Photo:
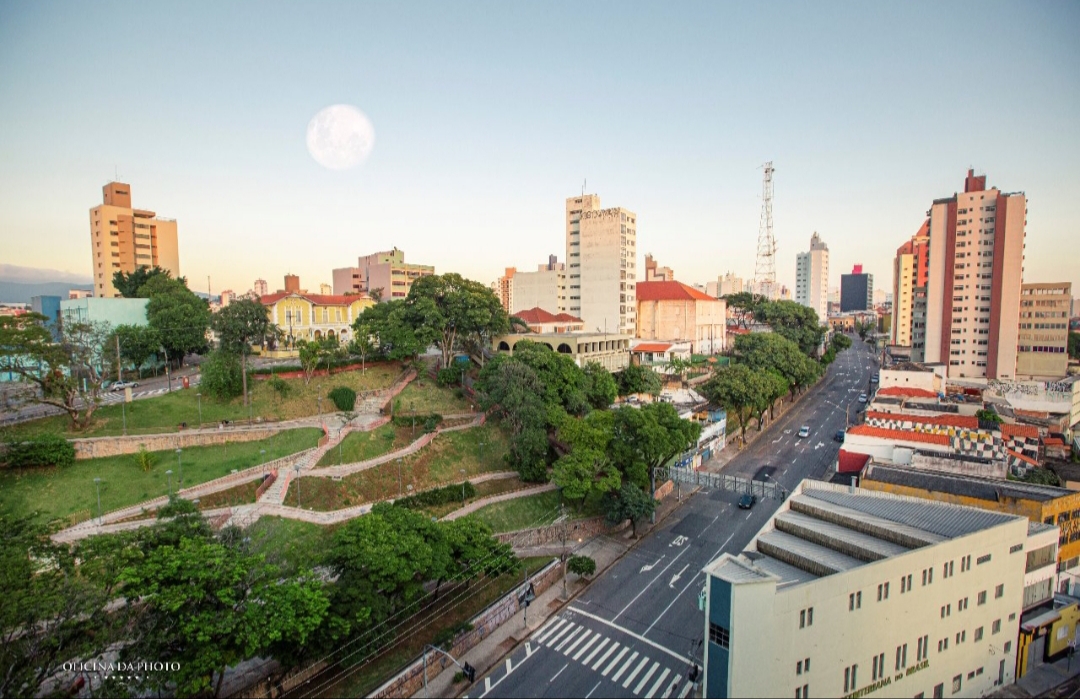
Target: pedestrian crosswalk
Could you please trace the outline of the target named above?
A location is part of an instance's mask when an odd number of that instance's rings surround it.
[[[685,667],[670,667],[603,634],[564,618],[556,618],[533,634],[530,642],[534,647],[543,646],[581,664],[629,692],[634,696],[648,699],[676,697],[683,699],[692,691],[693,684],[685,681]]]
[[[115,392],[104,392],[100,397],[103,404],[113,404],[122,402],[125,394],[120,390]],[[139,399],[159,395],[168,392],[169,388],[154,389],[145,391],[141,391],[133,394],[133,399]]]

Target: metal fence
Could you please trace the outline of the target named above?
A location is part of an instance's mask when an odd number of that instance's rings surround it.
[[[781,500],[785,499],[788,493],[783,487],[773,481],[764,481],[724,474],[701,471],[686,468],[672,467],[667,470],[667,477],[677,483],[692,485],[707,489],[720,489],[738,493],[752,494],[760,497]]]

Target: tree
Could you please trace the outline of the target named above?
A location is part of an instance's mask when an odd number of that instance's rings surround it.
[[[618,394],[618,387],[612,374],[604,366],[597,362],[588,362],[584,368],[584,372],[587,382],[585,391],[588,403],[595,409],[606,409],[613,403]]]
[[[746,445],[746,428],[757,407],[763,403],[769,391],[762,373],[753,369],[745,364],[737,364],[717,370],[700,388],[700,393],[714,403],[723,406],[739,425],[742,444]]]
[[[508,458],[526,481],[546,481],[547,431],[547,408],[544,402],[545,388],[534,370],[525,364],[505,355],[496,355],[481,371],[476,386],[481,398],[481,408],[510,428],[512,436]]]
[[[814,309],[789,300],[779,300],[764,303],[755,314],[758,320],[767,323],[774,332],[795,342],[803,353],[810,357],[816,356],[824,336],[825,331]]]
[[[567,562],[567,568],[569,572],[582,577],[588,577],[594,574],[596,570],[596,561],[590,557],[581,555],[572,555]]]
[[[518,566],[518,560],[510,545],[502,542],[495,538],[490,527],[482,521],[474,517],[464,517],[458,519],[440,523],[451,552],[452,568],[448,579],[459,581],[475,579],[482,575],[487,576],[496,576],[515,570]]]
[[[511,361],[519,362],[531,368],[536,374],[542,384],[544,401],[547,406],[561,406],[568,414],[581,415],[589,410],[588,394],[589,380],[583,369],[579,368],[569,355],[553,351],[548,345],[521,339],[515,346]]]
[[[612,459],[629,478],[640,487],[648,486],[650,496],[655,495],[656,471],[676,456],[696,445],[702,429],[699,424],[680,418],[675,408],[669,403],[655,402],[636,408],[627,406],[615,411],[613,435],[610,445]]]
[[[687,373],[692,369],[693,365],[691,360],[678,357],[672,357],[667,364],[667,369],[678,377],[680,381],[684,380]]]
[[[257,300],[244,298],[235,301],[219,311],[213,318],[212,327],[218,336],[220,350],[240,356],[243,395],[245,408],[249,402],[247,383],[247,359],[253,344],[262,342],[269,327],[269,309]]]
[[[982,409],[976,411],[975,415],[980,422],[991,423],[998,425],[1002,424],[1004,421],[996,411],[990,408]]]
[[[756,295],[749,292],[734,293],[723,297],[727,308],[738,326],[749,329],[751,324],[757,320],[756,315],[764,304],[768,303],[768,299],[762,295]]]
[[[734,352],[739,362],[759,371],[774,369],[787,381],[793,397],[799,390],[811,384],[818,377],[820,369],[817,363],[804,354],[795,342],[777,333],[754,333],[747,335],[737,336],[734,345]]]
[[[1080,360],[1080,333],[1076,332],[1070,332],[1068,336],[1068,355],[1071,359]]]
[[[405,299],[395,299],[366,308],[353,323],[354,337],[359,337],[366,330],[368,337],[374,338],[373,345],[381,355],[388,359],[402,361],[410,359],[418,355],[426,346],[417,335],[413,327],[406,319]]]
[[[325,352],[322,342],[304,339],[299,339],[296,344],[298,351],[298,356],[304,375],[305,385],[308,385],[324,356]]]
[[[370,326],[362,322],[358,318],[358,322],[354,324],[354,335],[352,340],[347,347],[347,352],[351,355],[360,356],[362,364],[362,373],[366,373],[366,359],[375,352],[375,344],[373,340],[374,334]]]
[[[98,322],[69,322],[62,325],[60,341],[54,341],[42,315],[30,313],[19,316],[0,316],[0,372],[9,372],[34,385],[37,390],[27,398],[30,402],[57,407],[67,413],[73,430],[83,430],[89,425],[100,402],[104,373],[104,348],[109,334],[107,324]]]
[[[621,489],[615,493],[610,493],[605,499],[605,515],[608,522],[612,524],[617,524],[629,519],[632,526],[632,536],[636,537],[636,527],[639,522],[652,515],[655,510],[656,500],[633,483],[624,483]]]
[[[624,396],[644,393],[658,396],[662,389],[662,382],[659,376],[650,368],[634,364],[631,364],[615,375],[620,395]]]
[[[76,452],[74,446],[60,435],[49,433],[43,433],[23,439],[12,439],[7,443],[5,452],[0,453],[0,462],[5,462],[9,468],[57,467],[66,467],[74,465],[76,458]]]
[[[177,366],[182,366],[184,357],[188,353],[203,351],[207,345],[206,335],[210,325],[211,315],[207,302],[194,294],[180,281],[170,279],[162,274],[150,278],[139,290],[140,296],[149,299],[146,312],[150,326],[156,330],[168,357],[177,361]]]
[[[831,338],[830,343],[832,348],[838,353],[851,347],[852,343],[851,339],[842,333],[834,333]]]
[[[621,486],[622,480],[621,474],[605,453],[597,449],[578,448],[562,456],[555,462],[552,479],[562,490],[564,497],[577,503],[577,510],[580,512],[586,500],[595,493],[604,494],[618,490]]]
[[[771,420],[774,416],[774,403],[788,392],[789,386],[788,381],[773,368],[760,372],[764,391],[761,403],[755,407],[755,416],[757,420],[759,433],[762,429],[764,412],[769,411]]]
[[[146,282],[155,277],[160,276],[167,279],[171,277],[171,272],[158,266],[151,267],[139,267],[128,274],[120,270],[113,274],[113,285],[123,298],[139,298],[141,288]],[[176,280],[187,286],[186,278],[181,277]]]
[[[151,689],[160,690],[174,682],[177,696],[191,696],[212,692],[219,695],[226,668],[268,652],[274,644],[304,644],[326,614],[329,603],[319,580],[307,574],[293,579],[282,579],[278,571],[266,564],[262,556],[247,555],[239,548],[205,538],[184,538],[177,544],[156,547],[137,565],[126,568],[122,576],[127,603],[143,605],[150,629],[139,649],[146,657],[179,663],[179,670],[166,676],[150,674]]]
[[[466,279],[455,273],[440,275],[423,276],[413,282],[405,302],[406,311],[405,318],[424,345],[435,343],[442,355],[441,367],[448,367],[459,342],[467,336],[474,336],[481,347],[487,346],[485,340],[496,334],[507,331],[510,327],[509,320],[497,297],[486,285]]]
[[[114,329],[112,337],[105,342],[106,358],[106,363],[111,366],[116,358],[116,346],[119,345],[121,363],[131,364],[135,370],[137,375],[141,375],[141,368],[161,350],[161,339],[156,330],[148,325],[141,326],[131,325],[119,325]],[[118,379],[123,377],[118,375]]]
[[[228,400],[245,393],[242,368],[237,356],[219,349],[211,352],[199,369],[202,377],[200,386],[202,391],[220,400]]]

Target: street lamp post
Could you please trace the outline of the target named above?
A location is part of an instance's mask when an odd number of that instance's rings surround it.
[[[181,489],[183,485],[182,462],[182,449],[177,447],[176,451],[178,458],[178,479],[179,477],[178,484]]]
[[[462,499],[463,507],[465,504],[465,483],[466,483],[465,479],[466,469],[459,469],[459,470],[463,477],[462,488]]]
[[[165,472],[168,478],[168,490],[170,497],[172,494],[172,475],[173,471],[170,469]]]
[[[202,419],[201,402],[201,392],[196,393],[198,403],[199,423],[201,429],[203,421]]]
[[[123,435],[125,436],[127,435],[126,420],[126,394],[121,397],[122,413]]]
[[[401,471],[403,458],[397,458],[398,470],[398,475],[399,495],[399,499],[401,496],[402,488]]]
[[[96,477],[95,476],[94,481],[97,494],[98,514],[99,526],[102,522],[102,515],[100,497],[100,483],[102,482],[102,478]]]
[[[481,440],[479,443],[479,464],[481,471],[483,467],[483,449],[485,445]]]
[[[297,505],[298,509],[302,509],[301,504],[300,485],[299,476],[301,467],[299,463],[294,465],[294,470],[296,474],[297,500]]]
[[[318,409],[318,415],[321,416],[321,399],[322,399],[321,395],[317,397]]]
[[[264,449],[260,449],[260,465],[264,463],[265,463],[265,456],[266,450]]]

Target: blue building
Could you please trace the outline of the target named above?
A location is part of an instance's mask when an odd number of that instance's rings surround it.
[[[36,313],[46,316],[48,320],[46,324],[55,340],[59,340],[59,335],[58,322],[60,318],[61,310],[61,297],[57,296],[39,295],[31,298],[31,310]]]

